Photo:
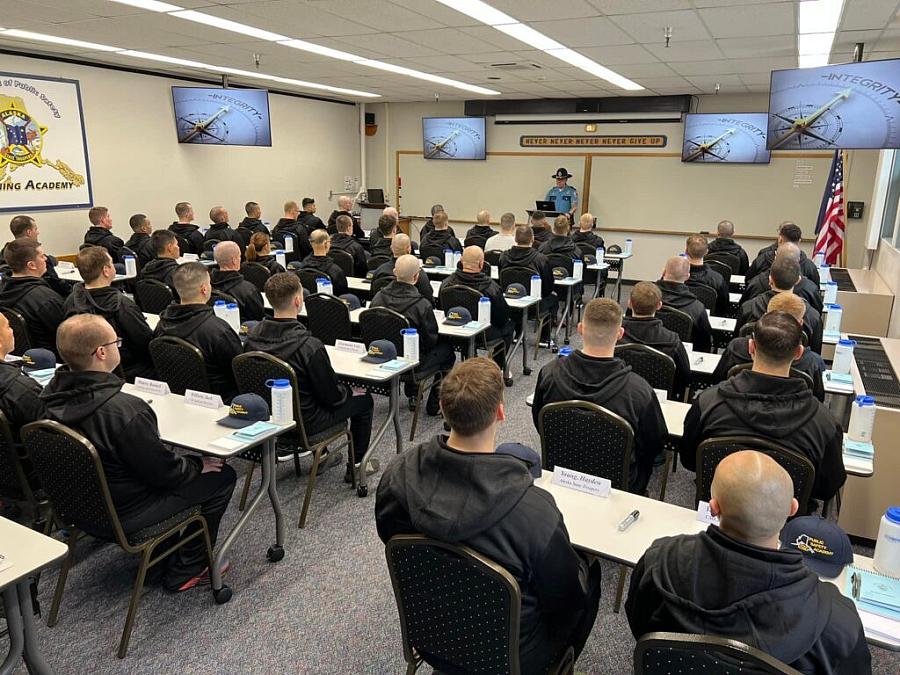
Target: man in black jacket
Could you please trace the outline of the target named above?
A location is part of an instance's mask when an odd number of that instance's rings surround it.
[[[420,239],[435,229],[433,221],[434,216],[439,212],[444,212],[445,210],[443,206],[439,204],[434,204],[430,210],[430,216],[426,221],[419,233]],[[455,233],[452,227],[448,226],[448,230],[453,237],[455,237]]]
[[[784,243],[794,243],[799,247],[802,237],[802,231],[797,225],[791,222],[784,222],[780,227],[777,245],[763,250],[750,266],[745,278],[748,283],[757,275],[765,273],[772,265],[776,255],[777,247]],[[801,250],[799,263],[802,276],[809,278],[818,288],[820,281],[818,270],[814,262],[807,257]]]
[[[577,245],[581,243],[588,243],[595,251],[597,247],[604,247],[604,239],[595,230],[594,216],[590,213],[583,213],[579,219],[579,230],[571,235],[572,241]]]
[[[391,258],[391,240],[397,232],[397,221],[388,215],[383,215],[379,218],[377,228],[373,231],[370,237],[370,249],[371,257],[376,258]]]
[[[241,246],[245,249],[254,233],[259,232],[268,235],[269,231],[265,224],[261,220],[261,209],[259,203],[250,201],[245,204],[245,210],[246,216],[238,225],[237,232],[240,237]]]
[[[515,325],[510,316],[510,309],[499,285],[483,272],[484,260],[484,251],[479,247],[474,245],[465,248],[461,259],[462,269],[452,273],[441,283],[441,290],[453,286],[462,286],[473,289],[490,300],[490,309],[491,327],[485,332],[487,342],[502,338],[505,347],[504,351],[497,349],[494,355],[494,360],[501,369],[505,370],[506,356],[510,351],[514,335]]]
[[[372,281],[388,276],[394,277],[394,267],[398,258],[412,253],[410,238],[406,234],[398,233],[391,238],[391,247],[392,259],[387,261],[375,269],[373,273]],[[425,269],[423,267],[419,272],[415,285],[421,294],[429,303],[434,304],[434,293]]]
[[[241,243],[241,238],[235,229],[231,228],[228,222],[229,218],[229,214],[225,208],[221,206],[216,206],[210,209],[209,216],[211,223],[210,227],[204,236],[204,250],[208,242],[213,241],[223,242],[224,241],[233,241],[239,245],[242,256],[244,248]]]
[[[274,275],[265,283],[265,292],[274,313],[274,318],[266,317],[248,333],[245,351],[260,351],[271,354],[289,363],[296,373],[300,408],[307,434],[312,435],[333,427],[349,419],[357,467],[368,448],[372,425],[373,399],[364,389],[352,388],[339,382],[322,342],[313,336],[297,319],[303,304],[302,287],[296,275],[287,272]],[[351,482],[353,466],[348,452],[347,482]]]
[[[265,316],[264,305],[261,294],[255,285],[245,280],[240,271],[241,263],[240,250],[236,242],[222,242],[215,248],[215,260],[219,269],[213,271],[211,275],[211,281],[213,289],[233,297],[238,304],[241,321],[260,321]]]
[[[345,216],[349,218],[351,223],[351,229],[349,234],[356,239],[364,238],[365,234],[360,225],[358,219],[354,219],[351,211],[353,204],[353,199],[346,195],[338,197],[338,209],[334,210],[329,217],[328,222],[327,231],[331,236],[341,231],[337,226],[337,219],[341,216]]]
[[[546,312],[552,317],[556,316],[560,300],[554,292],[554,279],[552,268],[544,255],[534,248],[534,236],[532,228],[528,226],[517,226],[515,230],[515,245],[501,255],[499,267],[501,271],[508,267],[523,267],[531,270],[533,274],[541,276],[541,301],[539,305],[539,310],[542,314]],[[550,320],[544,323],[540,340],[545,343],[550,339]]]
[[[570,231],[570,224],[567,216],[562,215],[555,218],[552,228],[552,235],[537,248],[539,252],[548,257],[555,254],[564,256],[570,259],[582,259],[582,254],[569,235]]]
[[[123,341],[120,351],[122,369],[128,381],[133,382],[135,377],[155,377],[148,345],[154,334],[143,314],[134,301],[112,286],[116,273],[111,259],[106,250],[100,247],[88,247],[79,251],[75,264],[84,282],[77,284],[63,305],[66,318],[78,314],[96,314],[107,320]]]
[[[708,249],[709,253],[726,253],[737,257],[739,264],[739,268],[736,273],[742,275],[746,275],[749,265],[749,260],[746,251],[733,239],[734,233],[734,225],[731,221],[723,220],[718,223],[717,228],[717,237],[708,243]]]
[[[440,404],[451,431],[449,437],[439,436],[395,458],[385,471],[378,487],[375,508],[377,532],[384,543],[396,535],[420,533],[441,541],[468,546],[504,567],[517,579],[522,596],[519,632],[520,665],[524,674],[546,673],[568,647],[572,646],[577,660],[594,623],[600,596],[600,567],[588,563],[571,545],[563,519],[551,495],[534,485],[526,463],[517,457],[495,452],[497,425],[505,420],[502,377],[498,368],[485,358],[474,358],[458,364],[445,379]],[[452,665],[429,659],[434,669],[452,672]]]
[[[107,207],[95,206],[89,210],[88,217],[91,225],[85,234],[83,244],[88,245],[97,245],[107,249],[115,264],[123,264],[123,259],[121,250],[124,245],[123,240],[112,234],[111,230],[113,226],[111,215]]]
[[[348,293],[348,283],[345,275],[341,268],[327,255],[332,243],[325,228],[319,228],[310,233],[310,241],[313,250],[313,254],[304,259],[300,264],[300,269],[312,269],[328,275],[331,279],[333,294],[338,296]]]
[[[353,222],[350,216],[346,215],[339,215],[335,220],[335,233],[331,235],[331,247],[345,252],[352,256],[354,264],[353,268],[354,272],[354,276],[361,278],[366,277],[368,270],[367,264],[368,256],[363,247],[352,233],[353,231]]]
[[[532,410],[534,426],[538,428],[540,410],[548,403],[570,400],[580,400],[595,403],[619,415],[631,425],[635,436],[630,470],[629,491],[638,494],[644,494],[652,472],[654,458],[660,453],[667,430],[660,405],[651,386],[620,359],[614,356],[615,345],[622,335],[622,309],[614,300],[606,298],[593,299],[586,305],[582,322],[577,327],[583,338],[583,347],[565,358],[555,359],[541,368],[535,389]]]
[[[156,253],[151,241],[150,235],[152,231],[152,225],[148,217],[144,214],[135,214],[128,220],[133,233],[130,239],[125,243],[125,247],[132,251],[135,255],[138,269],[141,269],[156,257]]]
[[[823,300],[819,285],[801,274],[798,282],[794,287],[793,292],[805,300],[807,304],[820,314],[824,308]],[[740,300],[741,305],[770,290],[768,274],[759,274],[746,284]],[[799,268],[801,250],[795,243],[786,242],[777,247],[776,259],[787,258],[796,262]]]
[[[0,407],[8,422],[13,439],[18,442],[20,438],[20,430],[23,425],[45,418],[44,405],[39,396],[42,388],[35,380],[22,372],[20,364],[7,362],[6,358],[15,348],[14,333],[6,317],[0,313]]]
[[[423,256],[434,255],[439,255],[442,259],[445,250],[462,251],[463,247],[459,240],[450,234],[447,214],[442,211],[433,216],[434,229],[426,235],[422,237],[420,247],[423,252]]]
[[[152,279],[163,283],[173,288],[173,277],[179,266],[177,260],[180,254],[180,249],[176,235],[170,230],[158,230],[152,233],[150,241],[156,257],[141,268],[140,279]]]
[[[686,241],[685,253],[690,265],[689,282],[703,284],[716,291],[716,310],[719,315],[729,308],[729,287],[722,275],[704,262],[704,257],[707,253],[708,247],[706,236],[695,234],[688,237]]]
[[[466,233],[464,240],[465,246],[474,245],[484,249],[487,240],[498,233],[490,227],[490,213],[486,210],[480,210],[476,216],[476,225],[469,229]]]
[[[317,229],[326,229],[325,223],[315,214],[317,210],[315,199],[310,197],[306,197],[302,199],[302,213],[299,214],[298,223],[305,228],[310,235]]]
[[[629,305],[633,315],[623,317],[623,334],[619,341],[620,344],[640,344],[655,349],[672,358],[675,364],[675,375],[673,385],[673,392],[677,400],[681,400],[686,387],[690,384],[691,370],[687,352],[677,333],[664,327],[661,320],[655,317],[656,312],[662,307],[662,297],[659,287],[651,282],[638,282],[629,296]]]
[[[10,229],[14,239],[27,238],[39,242],[40,232],[37,223],[33,217],[26,215],[13,216],[10,222]],[[47,268],[43,278],[52,288],[64,298],[70,293],[73,283],[65,280],[60,279],[55,269],[57,262],[53,255],[46,254]],[[0,251],[0,260],[4,257],[3,251]]]
[[[534,246],[538,247],[549,239],[551,235],[549,224],[543,211],[533,211],[531,219],[531,228],[533,232]]]
[[[712,330],[705,306],[691,293],[689,287],[685,283],[689,277],[690,267],[688,260],[680,256],[673,256],[667,260],[662,279],[656,282],[661,292],[663,305],[677,309],[689,315],[693,323],[691,338],[695,351],[708,352],[712,350]]]
[[[192,205],[187,202],[180,202],[175,205],[176,215],[178,219],[170,225],[168,229],[174,233],[178,239],[180,250],[180,255],[187,253],[199,255],[204,251],[204,236],[197,225],[193,224],[194,217],[194,211]]]
[[[288,261],[301,260],[312,253],[307,230],[298,223],[299,207],[296,201],[288,201],[283,205],[284,215],[276,224],[272,232],[272,239],[284,243],[284,237],[288,235],[294,239],[294,251],[286,253]]]
[[[226,321],[215,316],[213,309],[209,304],[212,290],[209,273],[199,261],[182,264],[175,274],[173,280],[180,299],[180,304],[172,304],[161,313],[159,322],[155,330],[155,337],[169,335],[184,339],[200,349],[205,361],[207,374],[213,393],[219,394],[227,404],[237,393],[232,368],[232,359],[243,351],[240,339]]]
[[[100,316],[79,315],[67,319],[59,328],[60,353],[70,370],[59,370],[41,395],[49,418],[64,424],[85,436],[98,451],[109,486],[112,500],[126,533],[133,533],[161,522],[193,506],[199,506],[208,526],[211,543],[215,544],[221,518],[229,503],[236,480],[235,471],[220,458],[175,454],[161,442],[156,417],[151,407],[139,397],[121,392],[123,381],[112,372],[119,363],[118,337],[112,327]],[[204,537],[197,537],[179,549],[166,560],[164,586],[171,591],[184,591],[210,581]],[[112,532],[90,533],[109,538]],[[195,532],[194,524],[182,536]]]
[[[46,271],[46,258],[39,242],[28,238],[20,238],[6,244],[4,251],[5,261],[12,271],[12,278],[5,279],[0,292],[0,307],[8,307],[20,313],[24,319],[32,342],[31,348],[45,348],[56,352],[56,330],[64,318],[63,307],[63,300],[57,292],[52,289],[42,277]]]
[[[820,580],[803,562],[803,555],[797,549],[781,549],[778,536],[787,519],[798,512],[790,475],[771,458],[754,450],[730,454],[719,463],[712,482],[711,512],[720,518],[720,526],[710,525],[704,533],[658,538],[643,555],[632,572],[625,609],[635,639],[654,631],[713,635],[745,642],[802,672],[859,675],[871,673],[871,657],[859,616],[852,600],[842,595],[837,586]]]
[[[834,496],[846,480],[842,456],[842,429],[832,413],[814,397],[812,392],[803,381],[788,377],[792,363],[802,355],[801,329],[795,318],[785,312],[775,311],[766,314],[757,321],[749,345],[754,369],[744,371],[720,384],[705,390],[695,399],[684,421],[684,431],[679,451],[682,464],[691,471],[696,470],[696,451],[701,442],[709,438],[724,436],[755,436],[771,440],[808,458],[816,469],[811,499],[829,500]],[[801,509],[808,511],[808,505],[801,505]]]
[[[416,286],[420,270],[420,261],[412,255],[402,255],[396,260],[394,270],[395,280],[377,293],[371,303],[370,307],[386,307],[403,315],[409,321],[410,327],[417,330],[419,337],[419,371],[430,371],[437,368],[438,374],[444,374],[452,368],[455,361],[455,354],[451,344],[438,338],[439,330],[431,302],[422,296]],[[439,411],[440,383],[436,383],[430,390],[426,405],[427,415],[436,416]],[[410,395],[409,388],[406,395]]]

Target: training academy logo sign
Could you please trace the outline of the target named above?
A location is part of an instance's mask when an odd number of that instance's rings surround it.
[[[79,85],[79,81],[0,72],[0,212],[91,207],[93,204]]]

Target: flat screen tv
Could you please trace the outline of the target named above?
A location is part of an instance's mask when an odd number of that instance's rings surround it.
[[[268,99],[268,92],[264,90],[185,87],[173,86],[172,91],[178,143],[221,145],[272,146]]]
[[[460,160],[486,160],[486,118],[480,117],[427,118],[423,119],[423,151],[425,159]]]
[[[772,150],[869,149],[900,149],[900,59],[831,65],[804,69],[779,70],[771,72],[768,128],[768,147]]]
[[[682,161],[693,163],[770,163],[770,154],[766,146],[767,113],[763,112],[757,113],[690,113],[685,116]]]

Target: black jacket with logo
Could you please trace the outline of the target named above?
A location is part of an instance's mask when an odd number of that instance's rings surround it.
[[[686,350],[677,333],[664,327],[660,319],[653,317],[644,317],[638,318],[626,316],[623,320],[624,333],[619,344],[638,344],[653,348],[672,358],[675,364],[675,377],[673,386],[676,397],[680,399],[680,394],[689,385],[691,377],[691,368]]]
[[[710,287],[715,290],[717,295],[716,308],[718,312],[721,312],[729,307],[729,286],[725,281],[723,276],[706,264],[698,265],[690,264],[690,280],[694,282],[698,282]]]
[[[498,330],[503,330],[510,321],[510,310],[505,297],[498,283],[482,272],[475,273],[458,270],[445,278],[441,285],[441,289],[455,285],[459,285],[474,289],[491,300],[491,325]],[[472,318],[477,320],[477,315]],[[445,311],[450,308],[444,307]]]
[[[174,233],[179,239],[179,246],[181,255],[188,253],[199,255],[204,251],[204,236],[197,225],[190,223],[181,223],[176,221],[171,224],[168,229]],[[180,243],[183,242],[187,244],[187,249]]]
[[[572,233],[571,238],[575,244],[586,243],[595,249],[604,246],[604,241],[602,237],[594,231],[590,230],[585,232],[579,230]]]
[[[435,301],[433,290],[425,268],[420,268],[417,280],[415,286],[421,295],[433,306]],[[396,261],[392,258],[375,269],[373,273],[372,281],[387,276],[394,277],[394,266]]]
[[[336,222],[337,218],[343,215],[344,216],[350,217],[353,223],[352,232],[352,237],[359,239],[365,237],[365,233],[362,229],[358,219],[353,217],[352,213],[348,211],[339,210],[335,210],[329,215],[327,229],[329,234],[333,235],[337,234]]]
[[[248,245],[253,234],[258,232],[269,235],[269,231],[265,224],[259,219],[255,218],[245,217],[239,224],[236,231],[240,236],[243,247]]]
[[[820,314],[821,314],[824,308],[823,299],[818,286],[805,276],[801,276],[797,285],[793,288],[793,292],[805,300],[807,304]],[[761,274],[754,277],[751,281],[746,284],[745,289],[741,297],[740,304],[742,305],[746,302],[764,293],[770,289],[769,279],[767,274]]]
[[[327,229],[325,224],[319,217],[312,213],[305,212],[301,212],[298,216],[297,222],[302,226],[306,228],[307,232],[310,234],[317,229]]]
[[[544,255],[549,256],[553,254],[565,256],[571,259],[582,259],[582,254],[574,242],[569,236],[559,235],[553,235],[538,247],[538,251]]]
[[[234,298],[237,302],[239,309],[241,321],[260,321],[265,315],[263,299],[258,289],[251,283],[245,280],[242,274],[237,271],[229,271],[213,270],[211,277],[211,283],[213,288]]]
[[[39,395],[42,388],[35,380],[23,373],[18,364],[0,361],[0,409],[6,417],[13,439],[17,441],[20,439],[20,428],[26,424],[45,418],[44,404]]]
[[[302,260],[307,256],[312,254],[311,244],[309,242],[309,234],[305,227],[300,226],[298,221],[287,218],[281,218],[276,224],[272,231],[272,239],[283,242],[285,234],[291,235],[294,240],[294,250],[293,254],[288,253],[288,259],[292,256],[298,260]]]
[[[656,282],[661,291],[663,305],[672,307],[688,314],[693,319],[692,342],[695,351],[709,352],[712,347],[712,330],[705,307],[690,291],[689,287],[683,283],[661,280]]]
[[[108,251],[114,263],[123,263],[122,253],[121,250],[124,245],[123,240],[116,236],[108,229],[98,226],[90,226],[84,236],[84,244],[103,247]]]
[[[156,254],[155,250],[151,244],[150,235],[143,233],[134,233],[130,239],[125,243],[125,247],[131,250],[135,255],[138,268],[141,268],[155,258]]]
[[[420,241],[420,247],[426,249],[440,249],[442,255],[444,250],[463,251],[462,243],[446,229],[442,230],[435,229],[423,236]],[[435,253],[429,250],[430,255]]]
[[[541,294],[544,299],[553,293],[555,282],[552,269],[546,257],[535,248],[514,246],[502,253],[500,260],[500,270],[513,266],[527,268],[541,277]],[[525,289],[530,293],[530,287]]]
[[[327,256],[310,255],[303,260],[300,264],[300,269],[313,269],[326,274],[331,278],[333,295],[342,295],[348,293],[348,283],[343,271],[332,259]]]
[[[425,298],[414,285],[395,280],[377,293],[371,302],[370,307],[385,307],[395,311],[407,318],[411,328],[418,330],[420,355],[424,356],[433,349],[438,342],[438,326],[431,301]]]
[[[769,302],[779,291],[769,290],[740,305],[740,312],[736,324],[735,333],[739,331],[741,327],[747,323],[757,321],[766,313]],[[807,304],[804,319],[803,331],[807,336],[809,346],[815,353],[821,353],[823,324],[820,314]]]
[[[746,252],[734,239],[725,237],[717,237],[708,242],[708,253],[725,253],[733,255],[737,257],[739,261],[739,270],[737,274],[746,275],[749,265],[749,259]]]
[[[532,226],[533,236],[534,236],[533,247],[538,248],[542,244],[550,239],[552,235],[551,230],[547,227],[538,227]]]
[[[366,276],[368,271],[367,264],[368,257],[364,249],[355,236],[348,235],[344,233],[336,233],[331,235],[331,245],[332,249],[340,250],[347,253],[352,256],[354,264],[354,276],[362,278]]]
[[[286,272],[285,268],[278,263],[275,255],[272,254],[258,257],[253,262],[261,265],[267,269],[271,275]]]
[[[32,277],[11,277],[5,280],[0,291],[0,306],[14,309],[23,316],[29,332],[33,347],[40,347],[49,349],[56,353],[56,330],[64,319],[63,300],[42,278]],[[22,351],[21,345],[17,351]]]
[[[169,258],[161,258],[157,257],[148,262],[140,271],[140,279],[152,279],[164,283],[174,290],[173,277],[179,266],[176,260]]]

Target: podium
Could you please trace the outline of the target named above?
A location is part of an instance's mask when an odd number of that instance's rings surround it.
[[[567,215],[566,213],[553,211],[543,211],[544,215],[549,219],[554,219],[560,215]],[[533,214],[537,209],[526,209],[526,213],[527,213],[529,217],[529,221],[532,218]]]

